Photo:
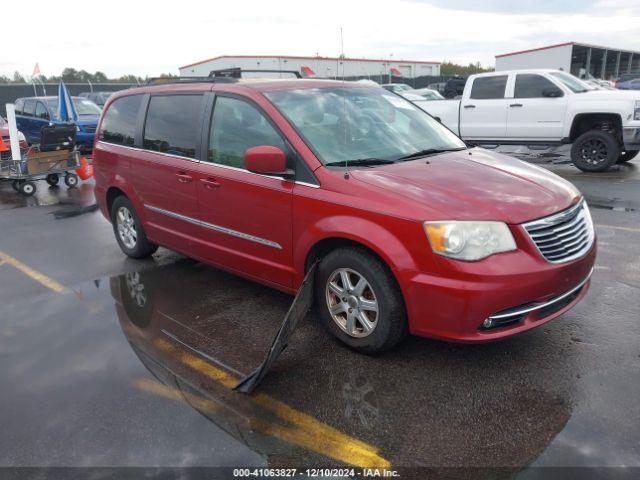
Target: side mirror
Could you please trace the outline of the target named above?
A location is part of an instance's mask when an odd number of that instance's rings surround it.
[[[244,161],[245,168],[251,172],[266,175],[274,175],[286,177],[292,177],[294,172],[286,167],[286,157],[284,152],[277,147],[264,145],[250,148],[245,152]]]
[[[552,88],[547,88],[542,91],[542,96],[546,98],[553,98],[562,97],[563,95],[562,91],[558,89]]]

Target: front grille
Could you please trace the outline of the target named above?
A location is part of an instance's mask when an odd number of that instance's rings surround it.
[[[595,235],[592,220],[586,203],[582,200],[577,205],[557,214],[524,224],[523,226],[544,258],[551,263],[563,263],[581,257],[589,250],[593,243]]]

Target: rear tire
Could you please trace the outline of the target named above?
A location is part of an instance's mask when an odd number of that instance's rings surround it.
[[[124,196],[119,196],[114,201],[111,208],[111,221],[116,239],[122,251],[128,256],[135,259],[150,257],[158,248],[158,246],[149,242],[143,229],[139,218],[132,204],[128,198]]]
[[[620,146],[616,138],[610,133],[597,130],[590,130],[579,136],[573,143],[571,150],[571,158],[575,166],[581,170],[587,172],[598,172],[605,171],[617,162],[620,155]]]
[[[622,152],[618,158],[617,163],[623,163],[628,162],[637,156],[640,151],[640,150],[629,150],[631,151],[626,151]]]
[[[353,247],[343,247],[335,250],[326,255],[320,262],[316,276],[315,295],[319,313],[326,328],[336,337],[351,348],[361,353],[372,354],[387,350],[398,344],[408,333],[405,305],[400,290],[389,268],[377,257],[363,248]],[[343,276],[348,274],[348,280]],[[361,278],[365,283],[360,283]]]

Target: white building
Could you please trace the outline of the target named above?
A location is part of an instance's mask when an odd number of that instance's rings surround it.
[[[640,51],[625,50],[570,42],[560,44],[503,54],[496,55],[496,71],[541,68],[561,69],[574,75],[582,78],[588,73],[594,77],[608,80],[614,78],[618,78],[621,73],[640,73]]]
[[[440,62],[388,59],[339,58],[325,57],[283,56],[228,56],[224,55],[183,66],[179,68],[181,76],[207,76],[211,71],[237,67],[256,70],[295,70],[305,76],[313,76],[327,78],[339,78],[344,77],[389,75],[410,78],[422,76],[440,76]]]

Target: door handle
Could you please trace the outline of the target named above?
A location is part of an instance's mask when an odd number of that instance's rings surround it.
[[[471,108],[475,108],[475,105],[471,104],[467,105],[465,105],[464,108],[467,109]]]
[[[201,178],[200,180],[204,187],[210,189],[215,189],[221,187],[221,184],[215,180],[211,178]]]
[[[510,104],[510,107],[523,107],[523,104],[519,103],[513,103],[515,104]]]
[[[176,174],[177,180],[181,183],[188,183],[193,181],[193,177],[182,172]]]

